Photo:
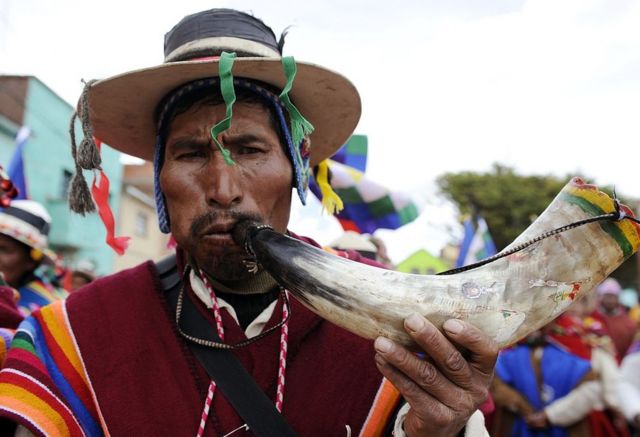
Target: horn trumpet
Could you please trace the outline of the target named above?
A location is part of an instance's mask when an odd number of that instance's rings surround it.
[[[563,189],[542,214],[510,245],[501,252],[494,261],[464,272],[444,276],[407,274],[373,267],[345,259],[276,232],[265,226],[239,225],[235,240],[242,241],[261,267],[265,269],[303,304],[322,317],[360,336],[371,339],[384,336],[410,348],[416,345],[404,329],[403,320],[412,313],[420,313],[440,328],[447,319],[454,318],[465,320],[478,327],[502,347],[512,344],[553,320],[578,298],[591,292],[605,278],[637,250],[640,243],[640,226],[632,219],[633,213],[593,186],[575,177]],[[542,234],[573,222],[584,221],[615,211],[621,212],[613,218],[565,229],[545,239],[536,238]]]

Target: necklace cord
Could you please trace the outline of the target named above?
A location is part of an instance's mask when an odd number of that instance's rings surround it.
[[[287,311],[286,317],[282,319],[279,323],[273,326],[253,337],[234,344],[229,344],[219,341],[209,340],[193,336],[183,331],[180,324],[184,295],[184,288],[185,280],[191,268],[188,265],[183,273],[182,283],[178,297],[176,308],[176,327],[181,336],[187,340],[200,345],[216,349],[226,349],[230,350],[244,347],[254,343],[270,334],[288,322],[291,314],[289,297],[285,290],[281,287],[281,292]]]

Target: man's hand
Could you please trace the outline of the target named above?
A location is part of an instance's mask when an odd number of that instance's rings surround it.
[[[383,337],[376,338],[375,345],[377,353],[375,359],[379,370],[400,392],[411,408],[404,421],[404,430],[409,437],[426,436],[455,436],[464,426],[469,418],[487,397],[498,352],[497,345],[478,329],[467,323],[457,320],[448,320],[443,326],[446,336],[422,316],[414,314],[405,320],[405,328],[425,354],[427,358],[422,358],[403,347]]]

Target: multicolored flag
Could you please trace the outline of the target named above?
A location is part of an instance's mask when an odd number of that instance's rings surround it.
[[[338,150],[331,158],[332,160],[353,168],[363,173],[366,173],[368,149],[368,140],[366,135],[352,135],[347,143]]]
[[[367,136],[354,136],[329,160],[330,184],[335,193],[342,199],[345,208],[336,216],[344,230],[362,233],[372,233],[379,228],[396,229],[414,220],[419,214],[418,208],[408,196],[399,192],[393,192],[366,177],[364,173],[367,161]],[[322,197],[318,185],[311,179],[310,189],[319,199]]]
[[[471,264],[496,254],[496,248],[488,229],[487,223],[482,217],[478,217],[476,221],[478,226],[474,229],[472,218],[468,218],[464,223],[464,236],[461,244],[458,258],[456,262],[456,267],[459,267]]]
[[[18,190],[18,194],[15,200],[22,199],[28,199],[28,195],[24,167],[23,154],[23,150],[31,133],[30,129],[26,126],[22,126],[19,130],[16,136],[16,146],[8,167],[7,172],[9,178]]]

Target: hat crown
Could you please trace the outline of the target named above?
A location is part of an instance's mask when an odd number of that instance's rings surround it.
[[[14,200],[9,207],[0,210],[0,223],[1,233],[17,240],[32,248],[41,249],[46,248],[51,221],[51,217],[44,207],[40,203],[30,200]]]
[[[186,16],[169,31],[165,36],[164,48],[165,62],[174,62],[209,56],[218,56],[223,50],[235,52],[240,56],[265,56],[276,57],[281,55],[282,43],[277,40],[273,30],[256,17],[236,10],[220,8],[216,8]]]
[[[35,201],[29,200],[24,200],[15,200],[11,202],[11,207],[15,208],[20,209],[40,218],[47,223],[51,223],[51,217],[46,209],[39,203]]]

